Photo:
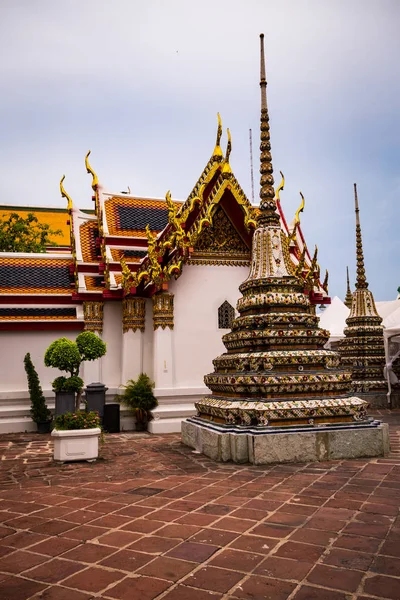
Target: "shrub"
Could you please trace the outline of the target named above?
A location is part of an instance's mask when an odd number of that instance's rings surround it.
[[[54,391],[59,392],[80,392],[84,385],[84,381],[78,376],[73,376],[68,378],[64,376],[60,376],[53,380],[52,385]]]
[[[90,429],[95,428],[101,428],[101,423],[99,415],[97,411],[86,412],[84,411],[77,411],[73,413],[67,413],[57,416],[55,420],[55,429],[60,430]]]
[[[32,419],[35,423],[47,422],[52,420],[52,413],[48,408],[41,387],[39,378],[31,358],[30,353],[27,353],[24,358],[24,365],[28,381],[28,385],[31,403],[31,407],[30,411]]]
[[[90,361],[95,360],[102,356],[106,353],[106,345],[101,339],[91,332],[87,331],[84,331],[77,336],[76,343],[81,357],[81,361]]]
[[[152,416],[150,411],[154,409],[158,404],[157,398],[153,395],[154,382],[146,374],[141,373],[136,381],[131,379],[124,388],[124,393],[117,398],[132,411],[139,422],[145,422],[151,420]]]

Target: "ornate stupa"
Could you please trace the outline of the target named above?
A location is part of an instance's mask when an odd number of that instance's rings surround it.
[[[344,331],[345,337],[340,344],[339,349],[343,363],[352,373],[352,390],[375,404],[386,404],[387,384],[383,375],[385,360],[384,342],[382,320],[377,311],[373,295],[368,286],[365,272],[357,190],[356,183],[354,185],[356,224],[356,247],[357,271],[356,288],[352,295],[352,300],[350,314],[346,321],[347,326]]]
[[[351,309],[352,303],[352,294],[350,286],[349,274],[349,270],[347,266],[346,268],[347,272],[347,289],[345,298],[344,303],[345,304],[347,308]]]
[[[310,304],[308,289],[300,275],[301,261],[297,270],[289,259],[288,237],[282,230],[275,197],[267,102],[263,38],[261,34],[261,112],[260,207],[252,243],[252,258],[249,276],[239,288],[242,295],[237,304],[239,315],[234,321],[231,332],[222,337],[227,351],[213,361],[215,372],[205,376],[205,383],[213,392],[196,403],[198,419],[228,425],[266,427],[285,425],[313,425],[326,422],[342,423],[363,420],[366,416],[366,403],[358,398],[349,397],[352,375],[341,367],[339,353],[324,349],[330,333],[318,326],[319,320]],[[313,268],[317,275],[319,270],[315,259]]]

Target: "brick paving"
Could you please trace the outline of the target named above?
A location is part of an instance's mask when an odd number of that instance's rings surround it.
[[[400,599],[400,411],[379,411],[379,416],[391,425],[391,454],[389,458],[255,467],[248,465],[217,464],[183,446],[177,434],[154,436],[132,433],[107,435],[98,462],[58,464],[52,460],[51,436],[33,434],[10,434],[0,436],[0,599],[5,600],[88,600],[96,598],[111,600],[218,600],[222,599],[333,600]]]

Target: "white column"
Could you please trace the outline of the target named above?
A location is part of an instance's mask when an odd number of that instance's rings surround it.
[[[145,318],[145,299],[137,297],[128,298],[123,301],[123,308],[122,327],[123,331],[122,338],[122,355],[121,378],[121,384],[125,385],[129,379],[136,379],[139,374],[143,372],[143,358],[144,340]]]
[[[174,365],[173,342],[174,313],[173,294],[161,292],[153,295],[153,313],[154,335],[154,379],[156,389],[174,388]]]
[[[102,338],[103,324],[104,303],[97,301],[88,301],[83,303],[83,307],[85,323],[85,331],[91,331]],[[102,382],[102,357],[94,361],[85,361],[82,365],[80,375],[84,381],[86,386],[91,383]]]

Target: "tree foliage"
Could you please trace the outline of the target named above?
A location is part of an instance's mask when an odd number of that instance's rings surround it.
[[[50,421],[52,417],[51,411],[47,407],[44,395],[41,387],[39,378],[31,358],[30,353],[27,353],[24,358],[24,365],[28,381],[28,385],[31,402],[31,408],[30,410],[33,421],[37,423]]]
[[[25,218],[14,212],[9,215],[4,215],[0,216],[0,252],[44,252],[47,245],[57,245],[51,239],[52,236],[57,236],[62,234],[62,230],[52,230],[48,224],[40,223],[35,215],[30,212]]]

